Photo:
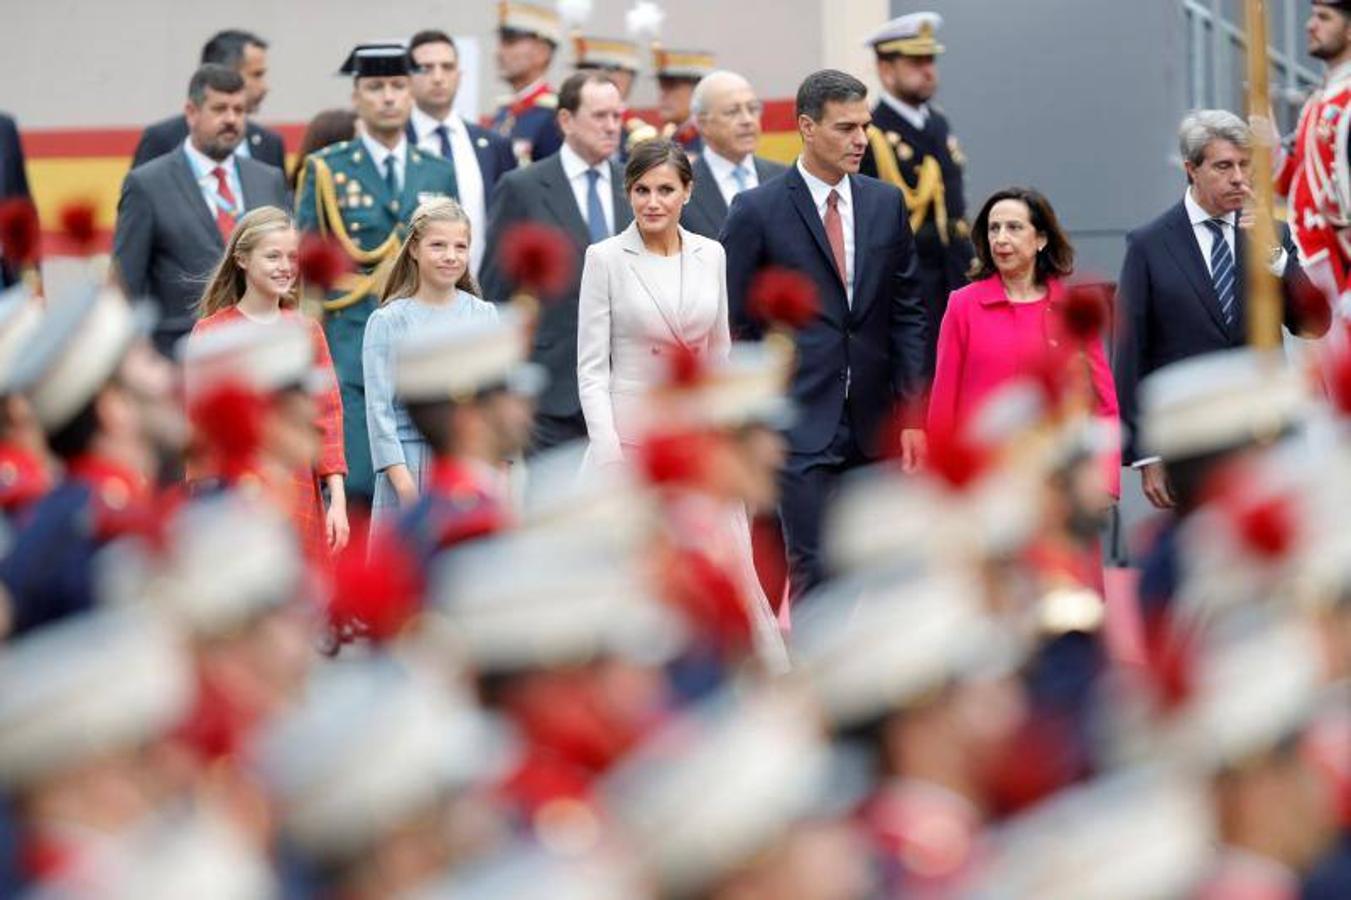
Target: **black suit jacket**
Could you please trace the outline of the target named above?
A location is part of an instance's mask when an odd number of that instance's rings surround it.
[[[790,391],[800,414],[787,436],[792,453],[819,453],[829,445],[845,412],[866,455],[876,455],[872,442],[896,401],[914,401],[930,375],[924,370],[927,339],[926,312],[915,290],[915,247],[903,198],[899,189],[863,175],[849,176],[854,208],[854,298],[851,306],[835,267],[824,227],[802,175],[793,166],[782,176],[736,196],[720,237],[727,253],[729,312],[735,338],[758,339],[763,327],[748,314],[748,293],[755,274],[768,265],[803,271],[819,288],[820,316],[796,335],[798,360]]]
[[[695,158],[693,190],[689,204],[682,210],[681,223],[686,229],[712,239],[717,239],[727,218],[728,208],[714,175],[701,153]],[[787,171],[787,166],[755,156],[753,160],[759,184],[763,184]]]
[[[18,197],[29,197],[30,193],[25,168],[25,163],[22,148],[14,119],[7,115],[0,114],[0,201]],[[16,275],[0,263],[0,287],[7,286],[15,281]]]
[[[123,182],[115,227],[113,255],[130,296],[152,296],[159,304],[161,315],[158,331],[161,347],[167,348],[175,338],[189,331],[194,320],[193,309],[224,250],[224,243],[214,218],[193,175],[186,153],[180,149],[130,171]],[[245,158],[236,158],[245,210],[270,205],[289,211],[291,205],[283,170]]]
[[[567,288],[556,297],[543,298],[541,318],[535,335],[532,359],[546,368],[551,380],[538,402],[539,413],[559,417],[581,414],[576,380],[578,327],[577,311],[582,265],[590,241],[588,227],[564,173],[559,153],[527,166],[507,173],[498,183],[488,215],[488,227],[480,281],[487,299],[497,302],[508,301],[517,287],[498,264],[502,237],[511,226],[525,220],[551,226],[566,233],[573,248],[573,272]],[[632,222],[632,210],[623,191],[623,172],[615,162],[609,161],[611,179],[615,234]]]
[[[152,124],[145,129],[135,150],[132,164],[134,168],[168,153],[182,145],[188,134],[186,119],[183,115],[177,115]],[[285,153],[284,142],[279,134],[249,120],[246,124],[246,140],[251,158],[280,169],[285,169]]]
[[[475,153],[484,188],[484,199],[485,209],[492,204],[493,191],[497,182],[503,175],[517,167],[517,161],[512,149],[510,141],[497,133],[465,120],[464,123]],[[410,119],[405,131],[407,139],[412,146],[418,144],[418,135]]]
[[[1193,356],[1238,347],[1246,343],[1246,235],[1238,229],[1235,244],[1236,309],[1234,326],[1226,325],[1214,286],[1183,202],[1179,202],[1160,217],[1127,235],[1127,249],[1117,289],[1117,324],[1113,363],[1123,434],[1123,462],[1128,465],[1145,457],[1135,442],[1138,420],[1138,386],[1141,380],[1159,368]],[[1284,239],[1289,255],[1282,280],[1286,299],[1285,323],[1294,330],[1298,325],[1290,298],[1308,285],[1288,236]]]

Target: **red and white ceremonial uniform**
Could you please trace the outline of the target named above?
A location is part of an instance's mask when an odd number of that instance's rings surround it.
[[[1287,154],[1278,171],[1276,190],[1288,199],[1290,225],[1302,264],[1313,281],[1335,298],[1347,291],[1351,262],[1351,173],[1348,169],[1348,133],[1351,129],[1351,64],[1345,64],[1330,72],[1323,88],[1311,96],[1304,106],[1296,132],[1294,150]]]

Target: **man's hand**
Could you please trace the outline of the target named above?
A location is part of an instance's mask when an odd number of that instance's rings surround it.
[[[1176,504],[1163,462],[1152,462],[1140,467],[1142,487],[1145,496],[1154,507],[1161,509],[1172,509]]]
[[[914,428],[907,428],[902,430],[900,438],[901,442],[901,458],[903,472],[912,473],[921,469],[925,463],[927,456],[927,446],[926,435],[922,429]]]

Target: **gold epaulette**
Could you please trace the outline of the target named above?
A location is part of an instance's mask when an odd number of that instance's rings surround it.
[[[950,241],[943,174],[940,163],[932,156],[925,157],[917,169],[916,183],[913,187],[907,183],[901,171],[894,152],[885,134],[875,126],[868,126],[867,134],[880,179],[897,187],[902,191],[910,217],[911,232],[917,232],[927,219],[931,207],[941,242],[946,244]]]
[[[324,302],[323,307],[326,312],[336,312],[351,306],[370,294],[376,293],[385,280],[401,243],[400,229],[396,227],[378,247],[366,252],[349,236],[337,200],[337,193],[331,169],[321,155],[315,154],[307,158],[314,171],[317,220],[320,236],[331,234],[341,248],[359,267],[372,267],[370,274],[354,274],[345,279],[343,295]]]

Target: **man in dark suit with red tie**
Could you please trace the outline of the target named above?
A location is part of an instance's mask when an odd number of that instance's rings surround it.
[[[281,169],[285,168],[285,148],[281,136],[253,121],[268,91],[267,76],[267,43],[255,34],[238,30],[224,30],[215,35],[203,46],[200,64],[214,63],[236,70],[244,80],[247,122],[244,136],[235,153]],[[184,115],[175,115],[148,126],[143,133],[134,153],[133,168],[178,149],[188,135],[188,125]]]
[[[790,392],[800,414],[787,433],[790,453],[784,472],[780,512],[790,564],[790,589],[795,598],[822,581],[825,574],[820,552],[821,516],[843,473],[894,449],[910,470],[922,463],[925,436],[916,426],[902,430],[899,448],[882,448],[883,425],[896,407],[916,400],[926,385],[926,312],[915,288],[915,245],[901,191],[858,172],[867,144],[871,119],[865,84],[842,72],[824,69],[807,77],[797,91],[796,112],[804,151],[787,173],[735,197],[720,239],[727,252],[729,306],[734,336],[745,339],[757,338],[763,326],[747,312],[755,273],[768,266],[793,268],[812,278],[820,297],[820,314],[796,334],[798,361]]]
[[[188,136],[175,150],[132,170],[123,182],[114,235],[113,255],[128,293],[133,297],[152,296],[161,310],[154,340],[162,352],[170,352],[177,339],[188,333],[195,319],[194,309],[207,279],[220,260],[235,223],[248,210],[267,205],[288,209],[290,203],[283,170],[234,153],[244,135],[245,97],[243,78],[234,70],[214,63],[200,67],[190,81],[186,106]]]

